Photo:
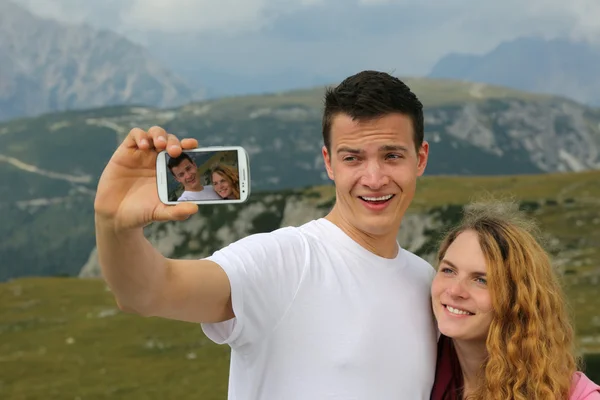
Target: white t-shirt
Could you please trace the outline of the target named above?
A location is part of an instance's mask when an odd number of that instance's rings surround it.
[[[435,373],[437,333],[430,301],[430,287],[435,271],[429,263],[402,248],[395,259],[386,259],[373,254],[355,242],[333,223],[322,218],[298,227],[285,227],[272,232],[251,235],[216,252],[209,258],[223,267],[231,282],[233,307],[236,317],[226,322],[201,324],[205,333],[213,342],[231,345],[229,400],[368,400],[429,399]]]
[[[213,200],[220,200],[222,199],[216,192],[212,186],[208,185],[203,187],[203,191],[184,191],[178,199],[178,201],[190,201]]]

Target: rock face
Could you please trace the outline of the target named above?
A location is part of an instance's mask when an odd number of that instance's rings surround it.
[[[590,270],[595,277],[598,271],[597,264],[600,260],[597,244],[600,239],[600,218],[596,194],[600,192],[600,170],[592,172],[548,175],[542,180],[535,176],[493,178],[487,181],[481,178],[461,178],[447,177],[430,179],[422,182],[423,187],[415,196],[415,200],[403,220],[396,239],[402,247],[418,255],[434,265],[439,244],[447,230],[460,220],[465,205],[479,196],[496,192],[514,194],[521,210],[535,217],[543,233],[546,248],[550,251],[557,267],[563,272],[582,277]],[[243,205],[229,205],[210,207],[201,207],[198,214],[183,222],[155,223],[146,228],[146,237],[166,257],[186,259],[197,259],[205,257],[235,241],[255,233],[270,232],[282,227],[299,226],[311,220],[326,216],[334,204],[335,196],[333,187],[319,187],[302,190],[256,195]],[[80,277],[100,277],[100,272],[95,250],[80,273]]]
[[[297,196],[271,195],[253,201],[245,206],[232,206],[214,215],[206,213],[182,222],[173,222],[151,225],[146,232],[146,237],[166,257],[189,258],[200,258],[208,256],[214,251],[246,236],[262,231],[268,231],[287,226],[299,226],[311,220],[325,216],[329,210],[328,203],[316,203],[309,198]],[[425,213],[411,213],[405,217],[397,239],[406,250],[418,253],[428,261],[433,262],[433,254],[427,245],[432,239],[432,233],[443,226],[443,220],[436,215]],[[78,276],[85,278],[96,278],[102,276],[95,248]],[[217,225],[222,225],[214,231],[209,230]]]
[[[96,30],[85,26],[67,26],[54,21],[39,18],[8,0],[0,0],[0,90],[0,120],[26,116],[32,116],[55,111],[124,104],[141,104],[153,106],[175,106],[189,101],[195,97],[188,85],[151,59],[144,49],[114,33]]]
[[[79,277],[84,278],[100,277],[101,273],[100,266],[98,261],[97,250],[98,249],[94,248],[91,253],[89,258],[85,265],[82,268],[79,274]]]
[[[508,162],[504,169],[524,170],[528,169],[549,172],[580,171],[600,168],[600,112],[566,100],[554,99],[546,101],[490,100],[480,103],[469,103],[453,107],[433,108],[426,115],[425,123],[428,128],[428,136],[434,143],[460,139],[449,145],[456,148],[466,143],[488,154],[492,160]],[[467,168],[476,168],[475,164]],[[470,169],[464,172],[476,172]]]

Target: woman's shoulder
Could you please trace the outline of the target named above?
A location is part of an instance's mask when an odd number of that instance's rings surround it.
[[[573,375],[573,379],[571,393],[569,400],[600,400],[600,386],[587,377],[584,372],[578,371]]]

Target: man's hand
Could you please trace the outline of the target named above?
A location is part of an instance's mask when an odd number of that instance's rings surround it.
[[[163,129],[159,127],[153,127],[146,132],[137,128],[132,129],[128,135],[115,152],[105,168],[99,181],[94,205],[97,217],[117,231],[121,231],[142,228],[154,221],[183,220],[188,218],[198,210],[198,206],[192,203],[183,203],[172,206],[168,206],[159,201],[156,178],[156,162],[158,153],[166,149],[171,157],[178,157],[183,150],[195,149],[199,145],[195,139],[184,139],[180,141],[175,135],[169,134]]]

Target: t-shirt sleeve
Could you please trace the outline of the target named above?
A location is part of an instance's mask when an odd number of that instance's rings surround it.
[[[275,328],[291,304],[299,287],[308,258],[306,240],[296,228],[283,228],[273,232],[252,235],[227,246],[206,258],[221,266],[228,276],[231,288],[232,306],[236,318],[218,323],[202,323],[202,328],[207,337],[218,344],[228,344],[232,347],[239,347],[258,342]]]

